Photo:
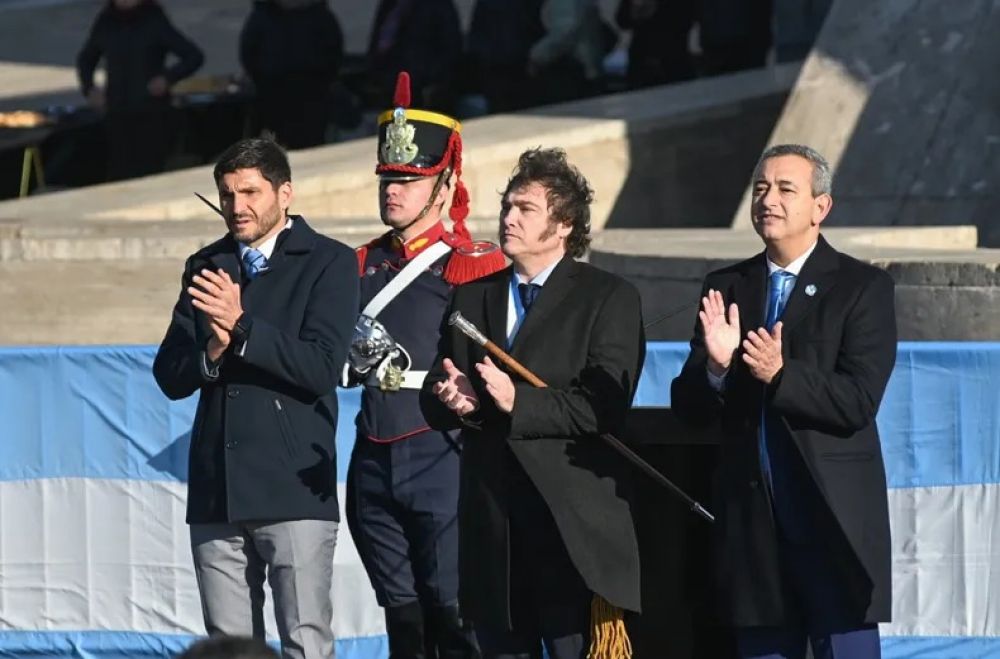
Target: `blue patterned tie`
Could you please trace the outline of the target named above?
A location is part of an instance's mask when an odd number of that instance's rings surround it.
[[[791,290],[796,279],[796,275],[782,270],[778,270],[770,274],[767,313],[765,327],[770,332],[779,319],[786,305]],[[767,445],[766,420],[767,415],[765,405],[762,405],[759,444],[760,459],[762,471],[773,491],[773,482],[771,466],[771,460]]]
[[[243,253],[242,258],[245,273],[247,277],[251,281],[256,278],[259,274],[267,269],[267,259],[262,252],[256,249],[250,248]]]
[[[537,297],[542,287],[538,284],[520,283],[518,285],[518,290],[519,294],[525,314],[527,313]]]

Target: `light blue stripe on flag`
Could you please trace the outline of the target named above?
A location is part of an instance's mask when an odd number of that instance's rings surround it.
[[[172,657],[182,652],[201,637],[184,635],[103,631],[57,632],[28,632],[6,631],[0,633],[0,657],[30,657],[34,659],[64,659],[68,658],[91,659],[128,659]],[[335,654],[340,659],[386,659],[388,652],[387,636],[378,636],[338,639],[335,644]]]
[[[1000,659],[1000,638],[954,637],[883,637],[881,641],[882,651],[882,659]]]
[[[160,393],[151,373],[155,347],[62,347],[13,349],[0,347],[0,418],[5,419],[5,438],[0,444],[0,480],[73,477],[145,480],[187,480],[188,448],[198,393],[180,402],[172,402]],[[337,433],[338,481],[345,482],[348,460],[355,436],[354,419],[360,407],[360,389],[338,391],[339,413]]]
[[[897,362],[880,409],[878,422],[889,487],[921,487],[1000,483],[1000,342],[903,342],[898,345]],[[635,400],[637,406],[669,405],[670,380],[679,372],[688,351],[686,344],[668,343],[649,343],[642,381]]]
[[[0,480],[71,477],[186,481],[188,436],[197,396],[173,404],[160,394],[150,372],[155,347],[88,347],[60,348],[0,349],[0,418],[5,419],[5,439],[0,444]],[[890,487],[918,487],[1000,482],[1000,343],[901,343],[895,370],[882,405],[879,422]],[[686,343],[649,343],[644,373],[634,403],[639,406],[669,405],[669,384],[687,356]],[[358,389],[339,391],[338,448],[338,479],[343,483],[354,436],[353,422],[359,406]]]

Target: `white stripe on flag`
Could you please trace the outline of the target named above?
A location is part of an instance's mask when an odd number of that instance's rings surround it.
[[[889,504],[893,542],[893,623],[881,627],[882,634],[897,636],[1000,636],[1000,598],[990,597],[1000,591],[1000,528],[1000,484],[975,484],[955,486],[889,489]]]
[[[0,564],[3,568],[0,596],[0,630],[110,630],[173,634],[204,634],[204,629],[191,557],[188,528],[184,521],[186,485],[178,482],[59,478],[0,482]],[[338,639],[385,634],[384,621],[345,522],[341,523],[334,563],[334,630]],[[269,636],[276,637],[269,593],[266,614]],[[343,507],[344,485],[338,484],[338,495]]]

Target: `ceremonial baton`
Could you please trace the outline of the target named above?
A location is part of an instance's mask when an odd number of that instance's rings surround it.
[[[206,198],[197,192],[194,192],[195,196],[196,196],[210,208],[218,214],[224,218],[225,217],[222,211],[210,201]]]
[[[643,328],[648,329],[653,326],[676,315],[680,312],[696,307],[700,303],[700,299],[695,301],[683,304],[672,309],[653,320],[644,324]]]
[[[709,522],[714,522],[714,516],[669,479],[611,433],[603,433],[599,436],[615,450],[655,481],[669,490],[691,510]],[[461,312],[455,310],[449,318],[449,324],[455,326],[470,339],[487,350],[491,355],[499,360],[512,371],[535,387],[544,388],[548,387],[543,381],[489,339],[472,323],[462,316]]]

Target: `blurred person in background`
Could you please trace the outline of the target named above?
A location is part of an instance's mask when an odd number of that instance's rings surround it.
[[[717,75],[765,66],[768,53],[772,43],[772,22],[773,0],[700,0],[701,10],[699,19],[700,31],[700,43],[703,53],[703,75]]]
[[[339,22],[324,0],[257,0],[240,34],[240,63],[256,87],[256,111],[259,128],[273,131],[279,143],[290,149],[307,148],[325,143],[326,128],[330,117],[330,87],[336,80],[343,57],[343,35]]]
[[[697,3],[693,0],[620,0],[615,19],[620,29],[633,31],[629,47],[627,76],[629,88],[638,88],[692,79],[695,75],[694,61],[688,47],[688,36],[697,17]]]
[[[447,113],[453,112],[457,95],[456,90],[463,42],[458,13],[452,0],[380,0],[376,11],[368,48],[369,84],[372,90],[378,90],[373,96],[382,97],[385,89],[393,89],[399,71],[406,70],[410,73],[413,104],[427,109]]]
[[[87,39],[77,57],[77,73],[82,93],[93,107],[106,113],[109,148],[108,178],[112,180],[149,175],[163,170],[170,143],[168,125],[171,86],[195,72],[205,60],[201,50],[172,25],[159,3],[154,0],[110,0],[98,15]],[[103,58],[106,74],[106,88],[95,86],[94,71]],[[177,61],[167,66],[168,55],[174,55]]]
[[[507,112],[522,109],[532,104],[528,86],[528,64],[531,47],[546,34],[540,16],[543,0],[478,0],[474,8],[467,40],[467,48],[471,73],[467,78],[478,86],[477,90],[485,96],[490,112]]]
[[[545,31],[544,35],[530,47],[528,62],[528,72],[532,80],[533,104],[540,105],[563,102],[600,93],[603,80],[603,59],[615,45],[618,35],[602,20],[596,0],[544,0],[540,12],[541,22]]]

